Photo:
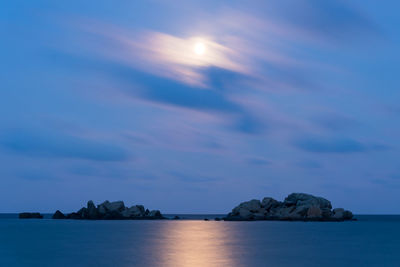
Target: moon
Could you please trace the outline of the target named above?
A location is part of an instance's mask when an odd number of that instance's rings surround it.
[[[206,48],[204,44],[200,42],[199,42],[195,44],[194,49],[195,54],[199,55],[203,55],[205,52]]]

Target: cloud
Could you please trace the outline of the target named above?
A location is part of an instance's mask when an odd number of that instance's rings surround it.
[[[364,152],[368,150],[368,147],[360,142],[352,139],[340,139],[318,138],[312,138],[306,137],[308,138],[302,138],[294,142],[295,147],[308,152],[319,153],[340,153],[344,154],[349,153]]]
[[[27,180],[52,180],[57,177],[57,173],[56,175],[47,171],[48,170],[38,169],[24,169],[19,175],[20,178]]]
[[[226,98],[226,96],[217,90],[207,90],[197,87],[192,87],[172,80],[143,73],[136,73],[133,71],[127,71],[125,78],[140,84],[140,86],[135,87],[130,90],[130,93],[145,99],[156,102],[193,109],[204,110],[209,110],[225,112],[239,112],[243,108]]]
[[[216,115],[220,115],[226,118],[233,120],[231,128],[236,131],[248,134],[258,134],[262,132],[266,129],[265,123],[247,110],[245,106],[240,104],[229,98],[229,94],[226,93],[227,88],[225,83],[231,83],[235,79],[240,79],[239,76],[231,72],[213,68],[207,70],[212,78],[210,81],[214,89],[204,89],[199,87],[186,85],[177,81],[156,76],[120,66],[115,66],[110,69],[118,79],[131,82],[132,86],[128,85],[125,86],[125,92],[133,97],[160,104],[206,112],[212,112]]]
[[[170,175],[176,178],[180,181],[182,182],[193,183],[212,183],[222,180],[215,177],[211,177],[200,175],[187,174],[176,172],[170,172]]]
[[[118,63],[150,74],[184,83],[191,86],[212,89],[216,87],[215,79],[220,79],[223,70],[230,75],[239,74],[241,78],[251,78],[269,88],[283,88],[316,87],[302,73],[301,68],[310,63],[299,59],[297,55],[290,53],[290,49],[285,51],[281,47],[283,42],[286,46],[293,47],[293,33],[299,29],[285,29],[288,27],[260,18],[252,18],[252,14],[247,14],[235,11],[229,11],[215,16],[202,30],[206,33],[211,32],[206,36],[200,36],[184,34],[176,35],[147,30],[132,30],[92,21],[89,28],[87,22],[83,22],[81,27],[89,36],[94,35],[97,41],[89,44],[91,48],[88,53],[103,57],[111,62]],[[194,50],[197,41],[203,43],[206,50],[204,55],[197,55]],[[237,21],[237,23],[227,23],[227,21]]]
[[[263,158],[255,157],[251,157],[246,160],[246,162],[252,165],[262,166],[266,166],[271,164],[272,163],[268,160]]]
[[[377,26],[373,23],[369,17],[356,7],[351,5],[348,1],[329,1],[307,0],[305,1],[298,1],[290,11],[288,17],[291,21],[292,24],[313,34],[329,40],[341,41],[344,39],[356,39],[362,37],[381,34]],[[295,8],[300,4],[302,8]]]
[[[174,107],[178,108],[204,112],[218,116],[223,119],[229,120],[229,128],[239,132],[250,134],[260,134],[265,128],[265,123],[248,111],[246,105],[230,97],[230,90],[236,90],[242,81],[248,80],[246,76],[231,71],[212,67],[200,70],[209,78],[209,83],[212,89],[207,89],[194,85],[189,85],[176,80],[160,76],[127,66],[118,62],[109,61],[102,58],[94,58],[85,56],[73,55],[61,52],[55,52],[51,55],[58,58],[67,66],[75,70],[78,69],[86,71],[91,70],[96,70],[104,76],[110,77],[115,82],[119,84],[118,89],[129,97],[165,107]]]
[[[333,113],[330,113],[326,114],[320,114],[315,116],[312,120],[314,123],[324,129],[331,131],[341,131],[350,129],[360,125],[360,123],[354,119],[343,115]]]
[[[202,72],[205,68],[216,68],[244,74],[249,74],[248,64],[244,64],[244,60],[238,51],[214,41],[211,37],[201,36],[180,37],[165,33],[144,30],[131,32],[126,29],[118,28],[108,25],[99,24],[93,23],[97,26],[88,27],[86,26],[82,27],[89,33],[95,35],[103,41],[98,45],[94,45],[95,52],[99,53],[110,60],[124,64],[158,76],[176,80],[180,82],[199,87],[208,87],[207,78]],[[200,55],[195,52],[195,46],[200,43],[206,48],[204,54]]]
[[[111,61],[101,57],[92,57],[85,55],[79,55],[67,53],[59,51],[54,51],[50,56],[53,58],[57,57],[59,61],[65,66],[75,70],[91,71],[95,70],[103,75],[111,78],[119,84],[118,89],[136,98],[143,99],[147,101],[197,110],[216,111],[231,113],[232,112],[240,112],[242,109],[239,105],[228,99],[222,90],[224,81],[228,82],[237,79],[241,79],[238,75],[232,72],[216,68],[211,68],[198,70],[210,75],[212,84],[216,90],[207,89],[194,85],[189,85],[167,77],[155,75],[152,73],[136,68],[132,68],[120,62]]]
[[[249,134],[259,134],[263,132],[267,129],[266,128],[265,124],[260,120],[254,116],[251,115],[247,113],[246,113],[237,119],[236,123],[234,123],[233,129],[242,133]]]
[[[245,98],[254,91],[267,91],[276,94],[289,90],[319,89],[325,86],[316,76],[327,63],[321,62],[312,53],[314,47],[320,49],[321,39],[325,39],[326,27],[336,34],[348,30],[350,25],[356,25],[361,29],[370,27],[369,19],[345,3],[331,4],[322,4],[312,1],[301,1],[298,7],[276,4],[266,5],[258,2],[259,9],[245,8],[241,11],[225,8],[217,9],[211,14],[202,17],[202,23],[193,22],[197,26],[185,31],[186,25],[181,25],[179,29],[172,29],[168,32],[155,31],[145,27],[141,29],[117,26],[96,20],[75,21],[74,25],[81,35],[75,41],[82,49],[70,52],[76,55],[80,65],[96,70],[102,71],[117,82],[120,88],[134,98],[157,104],[211,113],[224,119],[230,120],[230,129],[243,133],[252,134],[264,133],[267,128],[266,118],[249,112],[251,105],[241,103],[235,100]],[[194,49],[197,43],[202,43],[206,49],[203,55],[196,54]],[[298,50],[298,45],[304,45],[304,41],[309,42],[311,49]],[[259,11],[265,11],[273,16],[267,16]],[[340,15],[343,10],[345,21]],[[319,22],[324,26],[318,29]],[[341,42],[347,42],[339,38]]]
[[[300,161],[295,164],[296,165],[302,168],[307,169],[318,169],[322,168],[322,164],[320,162],[313,160],[302,160],[304,161]]]
[[[258,9],[247,7],[240,11],[229,8],[218,8],[211,14],[202,17],[202,23],[192,22],[196,25],[185,31],[186,25],[164,32],[142,28],[121,27],[95,20],[87,20],[75,21],[73,26],[81,34],[75,42],[84,49],[67,50],[77,58],[77,65],[101,71],[118,84],[117,88],[124,91],[134,98],[161,105],[206,112],[230,121],[230,129],[246,134],[259,134],[274,126],[265,117],[251,112],[252,106],[237,99],[245,99],[255,91],[279,94],[288,90],[320,89],[326,86],[325,80],[319,81],[319,74],[323,68],[332,68],[326,61],[318,62],[322,42],[330,38],[327,34],[334,34],[338,42],[346,43],[340,34],[350,35],[353,30],[358,28],[360,35],[374,33],[373,23],[355,7],[349,6],[346,2],[332,3],[321,3],[313,1],[300,1],[292,5],[258,3]],[[347,128],[344,121],[327,122],[319,121],[320,127]],[[195,49],[196,43],[202,43],[206,49],[203,55],[196,54]],[[265,105],[271,96],[260,95]],[[313,54],[314,49],[318,49],[317,57]],[[299,49],[306,43],[308,49]]]
[[[6,149],[25,156],[50,158],[54,157],[59,158],[73,158],[97,161],[125,161],[128,157],[127,151],[113,144],[91,140],[73,136],[66,135],[59,133],[47,133],[29,130],[13,130],[3,134],[0,138],[0,144]]]

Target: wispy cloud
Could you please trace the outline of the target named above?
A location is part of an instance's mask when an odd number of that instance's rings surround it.
[[[62,133],[47,132],[23,129],[11,130],[0,136],[0,143],[5,149],[26,156],[34,157],[57,158],[73,158],[97,161],[125,161],[128,157],[128,153],[120,147],[106,142],[96,141],[62,134]]]
[[[96,26],[84,29],[88,32],[103,38],[102,46],[97,47],[98,51],[111,60],[117,61],[124,64],[147,72],[152,74],[171,79],[177,80],[184,83],[198,87],[208,87],[207,78],[203,73],[204,69],[213,67],[227,70],[235,72],[249,74],[249,70],[247,65],[243,64],[245,60],[238,51],[214,41],[212,37],[206,36],[197,36],[181,37],[159,32],[155,32],[146,30],[134,31],[129,31],[128,29],[116,28],[110,25],[98,25]],[[196,53],[196,46],[200,45],[204,47],[204,53]]]
[[[295,147],[308,152],[321,153],[337,153],[342,154],[363,152],[386,149],[386,146],[382,145],[370,144],[366,144],[356,140],[348,138],[337,138],[317,137],[308,137],[300,138],[294,142]]]
[[[271,164],[271,161],[268,160],[264,158],[258,157],[251,157],[247,159],[246,162],[252,165],[261,166],[267,166]]]

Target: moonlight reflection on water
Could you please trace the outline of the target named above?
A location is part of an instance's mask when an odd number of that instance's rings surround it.
[[[161,228],[165,227],[169,229],[161,230],[163,236],[160,240],[158,251],[161,251],[163,266],[234,266],[232,259],[232,253],[227,243],[229,239],[227,230],[224,223],[212,222],[206,223],[202,221],[180,221],[162,225]]]

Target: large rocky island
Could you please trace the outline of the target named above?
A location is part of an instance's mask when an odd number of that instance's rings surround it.
[[[269,197],[265,197],[262,201],[256,199],[241,203],[241,204],[236,207],[223,219],[227,221],[241,221],[264,220],[275,220],[298,221],[338,221],[353,220],[353,216],[352,212],[341,208],[337,208],[332,210],[332,206],[330,201],[324,198],[302,193],[292,193],[281,202]]]
[[[72,219],[95,220],[141,220],[145,219],[149,220],[160,219],[166,219],[159,210],[154,210],[150,211],[147,209],[145,209],[143,205],[135,205],[130,207],[126,207],[123,201],[118,201],[112,202],[106,201],[96,206],[91,200],[87,202],[87,207],[82,207],[79,211],[64,215],[61,211],[57,210],[52,217],[54,219]]]

